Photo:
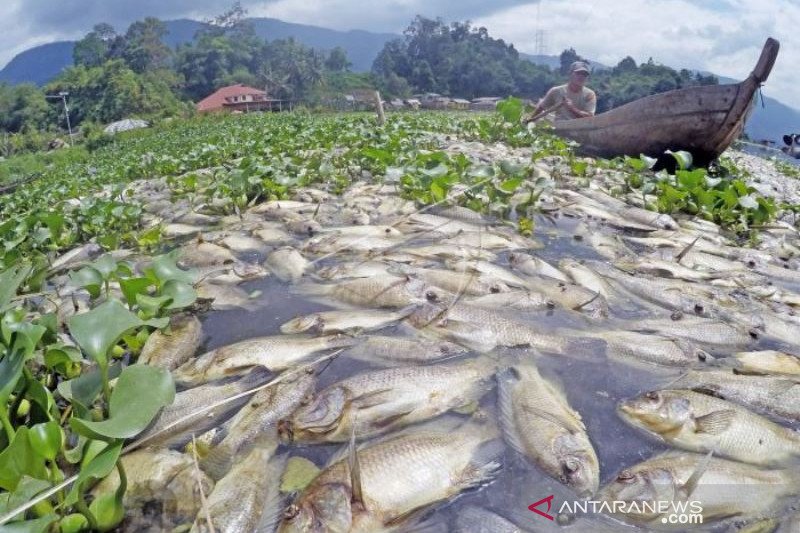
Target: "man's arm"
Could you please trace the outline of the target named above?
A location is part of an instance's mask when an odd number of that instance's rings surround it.
[[[523,124],[527,124],[539,115],[543,110],[551,108],[558,104],[556,101],[556,93],[555,89],[550,89],[539,102],[536,106],[532,113],[522,120]]]

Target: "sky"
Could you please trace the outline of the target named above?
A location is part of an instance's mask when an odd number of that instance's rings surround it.
[[[628,54],[641,63],[649,59],[676,68],[690,68],[738,79],[745,78],[754,66],[765,37],[772,36],[781,41],[781,53],[763,93],[800,109],[800,70],[795,67],[800,58],[800,1],[796,0],[457,0],[373,0],[367,10],[363,0],[241,0],[250,16],[261,16],[343,30],[354,29],[400,33],[416,14],[452,20],[469,20],[488,29],[491,35],[513,43],[521,52],[536,53],[535,30],[543,29],[547,53],[556,55],[571,46],[582,56],[612,66]],[[5,65],[15,54],[35,45],[59,40],[79,38],[97,22],[108,22],[123,31],[130,22],[145,17],[206,19],[225,10],[233,0],[1,0],[0,5],[0,65]]]

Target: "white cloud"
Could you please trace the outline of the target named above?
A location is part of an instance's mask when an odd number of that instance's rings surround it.
[[[492,35],[514,43],[519,51],[535,53],[535,32],[538,27],[545,31],[549,54],[557,54],[567,47],[574,47],[580,54],[605,64],[614,65],[626,55],[631,55],[640,63],[652,57],[654,61],[673,67],[706,70],[724,76],[741,79],[747,76],[755,64],[764,41],[769,36],[777,38],[782,46],[776,65],[764,89],[764,93],[796,107],[800,107],[799,75],[796,66],[800,57],[800,5],[794,0],[731,0],[727,2],[698,2],[687,0],[617,0],[613,2],[562,0],[543,0],[541,7],[534,3],[507,9],[479,19],[474,23],[486,26]]]

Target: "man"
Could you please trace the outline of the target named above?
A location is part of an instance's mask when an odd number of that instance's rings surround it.
[[[570,67],[569,82],[564,85],[557,86],[550,89],[531,114],[523,120],[527,124],[535,118],[540,118],[539,114],[555,112],[555,120],[567,120],[594,116],[596,109],[596,93],[585,86],[590,73],[588,64],[582,61],[575,61]]]

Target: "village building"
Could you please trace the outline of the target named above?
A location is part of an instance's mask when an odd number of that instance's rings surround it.
[[[238,112],[265,111],[281,111],[285,107],[289,108],[283,100],[270,98],[265,91],[239,84],[219,89],[196,104],[197,111],[202,113],[223,111]]]

